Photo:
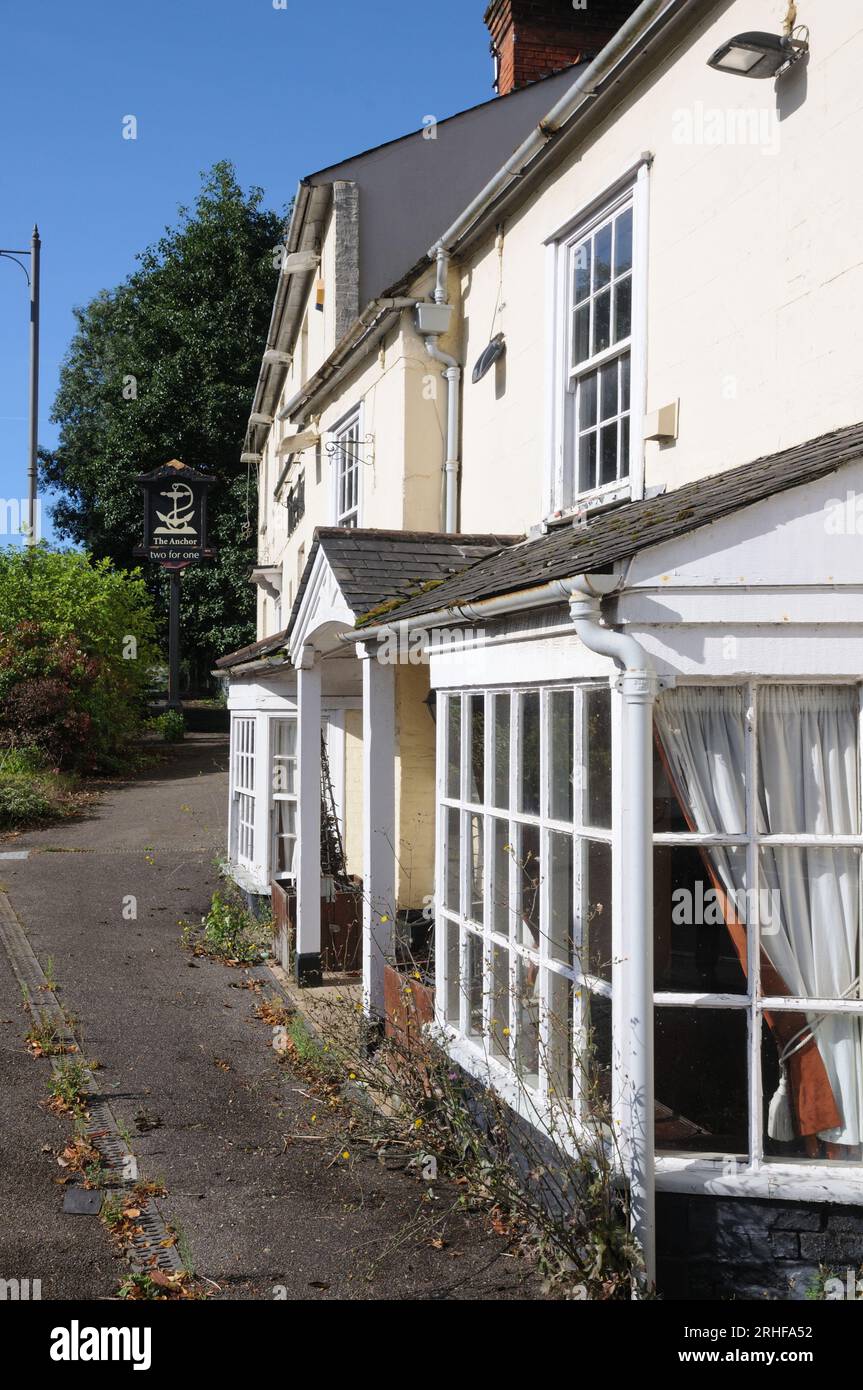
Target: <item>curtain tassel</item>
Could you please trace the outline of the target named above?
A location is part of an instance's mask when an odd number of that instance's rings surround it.
[[[780,1142],[791,1142],[796,1136],[791,1101],[787,1064],[782,1062],[779,1085],[771,1100],[769,1108],[767,1130],[770,1138]]]

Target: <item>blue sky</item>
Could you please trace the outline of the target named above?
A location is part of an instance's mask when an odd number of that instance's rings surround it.
[[[266,0],[61,0],[4,6],[0,68],[0,125],[3,141],[0,247],[26,247],[35,221],[43,238],[40,444],[50,447],[57,438],[49,417],[62,359],[73,330],[72,308],[126,277],[136,257],[196,194],[199,172],[221,157],[234,160],[242,185],[260,184],[269,205],[282,210],[301,175],[419,127],[425,115],[444,116],[492,97],[492,67],[483,15],[487,0],[436,0],[433,5],[391,0],[287,0],[283,9]],[[0,499],[21,498],[26,492],[28,291],[23,274],[14,264],[0,259]],[[123,117],[137,118],[137,140],[122,139]]]

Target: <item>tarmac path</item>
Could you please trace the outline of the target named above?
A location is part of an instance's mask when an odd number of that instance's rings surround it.
[[[349,1163],[332,1163],[336,1129],[316,1141],[285,1143],[285,1135],[308,1134],[312,1099],[272,1049],[270,1030],[252,1015],[256,997],[241,985],[244,972],[191,956],[180,947],[180,919],[199,921],[218,882],[217,859],[224,850],[227,807],[227,744],[219,735],[196,735],[171,752],[164,765],[136,780],[111,784],[86,817],[0,841],[0,888],[75,1027],[85,1057],[99,1059],[95,1077],[135,1155],[142,1178],[164,1181],[167,1195],[158,1204],[177,1233],[184,1260],[215,1285],[214,1296],[235,1299],[518,1299],[537,1295],[523,1291],[523,1268],[481,1218],[454,1213],[448,1220],[442,1249],[432,1245],[420,1216],[424,1185],[416,1178],[379,1161],[370,1148],[356,1146]],[[44,1110],[51,1063],[30,1057],[23,1042],[28,1022],[10,962],[0,946],[0,1279],[41,1279],[42,1299],[111,1298],[126,1270],[97,1216],[65,1214],[56,1156],[70,1134],[70,1121]]]

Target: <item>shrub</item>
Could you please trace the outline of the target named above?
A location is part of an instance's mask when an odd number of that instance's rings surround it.
[[[185,718],[180,710],[167,710],[153,719],[151,725],[154,731],[167,743],[181,741],[185,734]]]
[[[38,750],[54,764],[89,770],[118,768],[129,744],[141,730],[145,693],[156,654],[150,598],[138,573],[116,572],[108,561],[93,562],[85,553],[53,550],[42,544],[26,549],[10,546],[0,551],[0,747],[14,749],[24,745]]]
[[[49,819],[55,814],[55,807],[41,782],[25,774],[14,774],[10,776],[0,773],[0,831],[34,825]]]
[[[46,766],[46,758],[40,749],[25,746],[6,749],[0,749],[0,778],[4,778],[17,775],[24,776],[36,776],[43,772]]]

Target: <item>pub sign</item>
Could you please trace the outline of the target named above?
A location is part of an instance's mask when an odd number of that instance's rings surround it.
[[[144,491],[144,544],[136,553],[144,555],[168,568],[178,568],[212,554],[207,545],[207,493],[214,479],[177,460],[172,461],[137,478]]]

